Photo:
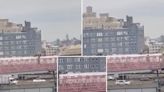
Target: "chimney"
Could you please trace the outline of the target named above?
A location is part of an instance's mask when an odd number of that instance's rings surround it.
[[[88,13],[92,13],[92,8],[93,7],[89,6],[87,7],[86,8],[86,12]]]
[[[126,16],[127,24],[127,26],[130,26],[133,22],[133,17],[131,16]]]

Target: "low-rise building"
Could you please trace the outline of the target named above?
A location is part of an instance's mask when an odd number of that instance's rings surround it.
[[[59,55],[64,56],[70,56],[81,55],[81,45],[79,44],[77,45],[71,45],[67,47],[62,47],[61,46],[60,51]]]
[[[135,23],[134,24],[133,19],[131,16],[127,16],[125,22],[123,19],[119,19],[112,17],[110,17],[107,13],[103,14],[100,14],[100,17],[97,17],[95,12],[92,12],[92,7],[87,7],[86,13],[84,13],[83,24],[83,55],[103,55],[122,54],[138,54],[142,52],[144,48],[144,27],[139,23]]]
[[[32,27],[30,22],[25,21],[25,25],[24,26],[20,24],[16,24],[8,21],[8,19],[0,19],[0,57],[6,57],[29,56],[33,56],[40,53],[41,51],[41,31],[36,28]]]
[[[149,53],[152,53],[150,54],[155,53],[161,53],[164,47],[164,43],[160,42],[156,41],[158,40],[152,39],[147,39],[146,44],[147,45],[149,49]]]
[[[42,50],[41,55],[46,56],[58,55],[59,53],[59,46],[52,45],[51,43],[44,41],[42,43]]]

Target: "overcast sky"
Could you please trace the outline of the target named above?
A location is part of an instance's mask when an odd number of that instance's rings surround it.
[[[42,39],[45,40],[52,41],[56,39],[56,38],[60,38],[63,39],[67,33],[71,36],[69,37],[75,37],[80,38],[81,26],[80,28],[81,8],[81,4],[80,0],[0,0],[0,17],[1,19],[6,18],[10,20],[12,22],[24,24],[24,20],[31,21],[33,27],[37,27],[42,30]]]
[[[140,22],[143,26],[144,24],[145,30],[145,35],[147,36],[154,37],[152,38],[157,37],[161,35],[164,35],[164,0],[84,0],[83,5],[83,11],[85,11],[86,6],[91,6],[93,7],[93,11],[100,13],[108,12],[110,16],[112,16],[118,18],[124,18],[125,20],[126,15],[128,15],[133,16],[134,22]]]

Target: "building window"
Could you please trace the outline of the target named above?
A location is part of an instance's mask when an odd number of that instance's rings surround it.
[[[4,48],[5,50],[9,50],[9,46],[4,46]]]
[[[89,69],[89,65],[87,64],[85,64],[84,67],[85,69]]]
[[[16,51],[11,51],[11,54],[14,55],[16,54]]]
[[[25,49],[24,54],[27,54],[27,51]]]
[[[86,39],[86,41],[85,39],[86,43],[90,43],[90,39]]]
[[[26,36],[24,35],[21,36],[23,37],[21,38],[26,39]]]
[[[118,35],[123,35],[123,32],[122,31],[118,31],[117,34]]]
[[[91,53],[94,54],[96,53],[96,49],[91,49]]]
[[[129,42],[125,42],[124,44],[127,48],[129,46]]]
[[[88,37],[89,35],[89,33],[84,33],[84,37]]]
[[[95,37],[97,35],[94,33],[90,33],[90,37]]]
[[[114,43],[111,43],[112,48],[113,47],[116,47],[116,43],[112,42]]]
[[[117,41],[121,41],[122,40],[121,37],[117,37]]]
[[[94,68],[98,67],[94,64],[89,66],[91,67],[90,68],[94,69],[92,70],[94,71],[95,70],[96,71]]]
[[[65,59],[64,61],[64,58],[59,59],[60,62],[58,63],[64,63]]]
[[[102,32],[98,32],[100,33],[97,33],[97,36],[103,36]]]
[[[17,35],[16,38],[17,39],[21,39],[21,35]]]
[[[85,63],[88,62],[88,58],[86,57],[87,58],[83,58]]]
[[[97,41],[98,42],[102,42],[103,41],[102,38],[98,38]]]
[[[0,46],[0,50],[3,50],[3,46]]]
[[[115,37],[111,37],[111,41],[115,41]]]
[[[81,65],[76,65],[76,69],[81,69]]]
[[[23,42],[21,41],[16,41],[16,44],[21,44]]]
[[[128,32],[126,31],[119,31],[118,30],[117,35],[128,35]]]
[[[12,45],[15,44],[15,41],[10,41],[10,45],[11,43]]]
[[[116,48],[112,48],[112,53],[116,53],[117,51],[117,49]]]
[[[1,50],[0,53],[0,55],[3,55],[4,54]]]
[[[64,67],[61,65],[59,65],[59,70],[64,70]]]
[[[86,48],[86,44],[84,44],[84,48]]]
[[[73,65],[67,65],[67,69],[72,69]]]
[[[5,55],[7,55],[7,56],[11,54],[7,51],[6,53],[5,51]]]
[[[104,50],[102,49],[97,49],[98,54],[99,53],[103,53]]]
[[[3,45],[2,42],[3,41],[0,41],[0,45]]]
[[[119,53],[123,53],[123,48],[119,48]]]
[[[75,58],[76,60],[76,62],[80,62],[81,60],[81,58]]]
[[[9,47],[13,50],[15,50],[15,46],[11,46]]]
[[[108,49],[104,49],[104,52],[109,53],[110,53],[110,50]]]
[[[4,40],[9,40],[10,38],[8,36],[4,36]]]
[[[96,44],[91,44],[91,48],[96,48]]]
[[[27,41],[25,40],[22,41],[23,44],[27,44]]]
[[[126,41],[128,41],[128,36],[125,36],[124,39]]]
[[[105,48],[109,48],[110,47],[109,43],[105,43],[104,46]]]
[[[129,53],[127,52],[129,52],[129,48],[125,48],[125,52]]]
[[[118,45],[116,46],[122,47],[123,43],[122,45],[122,42],[120,42],[116,44]]]
[[[97,44],[98,48],[103,48],[103,44]]]
[[[4,37],[0,36],[0,40],[3,40],[3,38]]]
[[[96,39],[95,38],[91,38],[91,42],[96,42]]]
[[[105,37],[104,40],[105,42],[109,42],[110,40],[110,38],[109,37]]]
[[[4,41],[4,45],[9,45],[10,44],[9,41]]]
[[[132,36],[128,39],[131,41],[135,41],[136,39],[136,37],[134,36]]]
[[[20,44],[18,47],[17,45],[17,49],[22,49],[22,46]]]
[[[72,63],[70,62],[76,61],[72,58],[67,58],[67,63]]]

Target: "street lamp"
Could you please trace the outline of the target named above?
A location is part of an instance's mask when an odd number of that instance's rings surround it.
[[[157,76],[157,92],[161,92],[161,88],[160,81],[159,72],[157,68],[156,72]]]

